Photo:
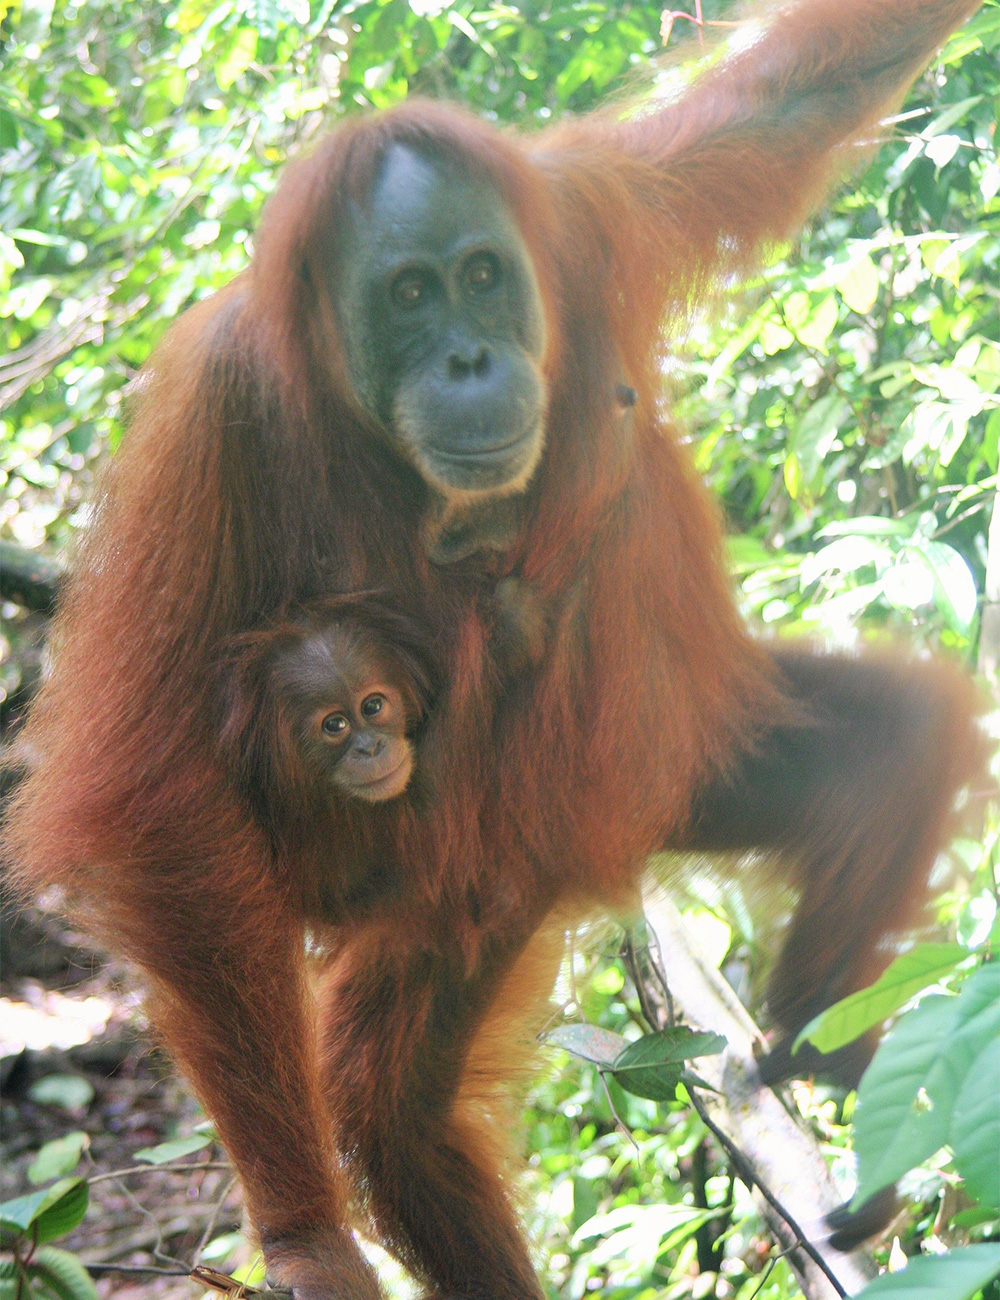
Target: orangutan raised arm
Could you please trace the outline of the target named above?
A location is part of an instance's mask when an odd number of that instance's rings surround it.
[[[700,64],[667,68],[625,121],[598,114],[557,128],[540,138],[541,153],[559,169],[567,167],[576,204],[592,195],[605,211],[614,205],[619,221],[607,230],[628,278],[631,298],[656,309],[683,307],[722,277],[755,267],[770,249],[793,236],[809,213],[822,202],[831,184],[843,178],[885,133],[878,120],[895,109],[909,83],[952,29],[978,8],[979,0],[894,0],[886,5],[863,0],[805,0],[758,6],[722,40],[709,24],[708,52]],[[633,281],[630,272],[641,269],[646,278]]]

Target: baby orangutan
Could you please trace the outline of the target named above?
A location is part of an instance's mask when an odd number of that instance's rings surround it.
[[[408,787],[415,768],[414,734],[427,712],[430,690],[425,653],[411,624],[403,615],[368,598],[341,597],[311,608],[290,621],[236,639],[236,705],[227,730],[255,771],[246,772],[251,782],[261,769],[282,769],[322,796],[323,791],[373,803],[397,798]]]
[[[229,707],[222,734],[232,768],[266,824],[275,829],[294,815],[313,821],[331,793],[375,804],[394,799],[408,788],[416,765],[415,734],[426,717],[433,693],[430,643],[425,631],[396,605],[369,595],[341,595],[302,609],[260,630],[235,637],[227,658]],[[494,589],[491,623],[493,653],[500,679],[505,683],[536,667],[544,653],[549,614],[543,597],[522,578],[506,577]]]
[[[374,802],[396,797],[404,791],[412,776],[415,758],[411,735],[422,715],[415,691],[374,630],[354,621],[337,621],[309,634],[276,656],[272,672],[306,766],[344,795]]]

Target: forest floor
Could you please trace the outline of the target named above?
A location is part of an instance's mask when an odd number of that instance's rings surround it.
[[[4,960],[0,989],[0,1196],[3,1200],[37,1190],[28,1171],[45,1143],[73,1133],[84,1133],[82,1156],[72,1174],[89,1180],[89,1206],[83,1222],[69,1235],[52,1242],[91,1266],[99,1295],[127,1300],[188,1300],[207,1293],[185,1278],[207,1243],[227,1236],[235,1253],[206,1262],[226,1270],[247,1259],[248,1246],[239,1237],[240,1199],[222,1149],[212,1144],[161,1167],[142,1163],[135,1153],[170,1139],[190,1135],[205,1116],[148,1034],[132,977],[121,965],[105,960],[45,913],[4,909],[3,940]]]

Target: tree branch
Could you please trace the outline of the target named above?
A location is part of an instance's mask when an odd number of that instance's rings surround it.
[[[872,1261],[862,1252],[845,1256],[827,1244],[826,1215],[841,1203],[815,1138],[771,1090],[761,1085],[753,1046],[762,1042],[762,1035],[724,978],[700,957],[675,906],[659,891],[648,888],[643,896],[647,923],[660,952],[651,954],[652,963],[659,966],[677,1004],[691,1025],[723,1034],[729,1043],[723,1055],[698,1059],[696,1072],[718,1092],[694,1098],[697,1111],[728,1155],[741,1179],[753,1188],[761,1212],[786,1255],[807,1300],[829,1300],[857,1292],[876,1274]]]

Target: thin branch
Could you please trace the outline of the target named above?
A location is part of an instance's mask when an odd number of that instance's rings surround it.
[[[209,1161],[211,1162],[186,1162],[161,1165],[143,1164],[94,1175],[87,1178],[88,1185],[102,1181],[119,1179],[134,1174],[148,1174],[154,1172],[167,1173],[202,1171],[231,1171],[232,1167],[228,1162]]]
[[[647,891],[644,899],[650,935],[658,940],[659,963],[677,1002],[690,1024],[725,1035],[728,1045],[722,1055],[703,1058],[697,1068],[716,1092],[704,1097],[688,1087],[696,1110],[742,1180],[751,1188],[774,1235],[783,1248],[791,1248],[789,1261],[808,1300],[846,1295],[860,1289],[875,1273],[869,1255],[836,1253],[824,1239],[826,1216],[841,1203],[816,1139],[796,1113],[786,1110],[783,1099],[761,1084],[755,1056],[762,1043],[760,1032],[725,979],[700,955],[676,908],[658,892]],[[652,1002],[657,1002],[655,983],[648,986]],[[808,1240],[809,1228],[816,1230],[813,1241]]]
[[[88,1272],[98,1274],[111,1272],[141,1275],[151,1275],[175,1277],[189,1277],[187,1269],[177,1268],[162,1268],[153,1266],[137,1265],[125,1265],[112,1262],[97,1262],[84,1265]]]
[[[703,1102],[693,1085],[686,1085],[693,1107],[706,1127],[716,1139],[729,1161],[750,1191],[755,1187],[788,1226],[795,1238],[794,1248],[801,1248],[825,1275],[841,1298],[845,1297],[847,1292],[821,1255],[812,1245],[785,1205],[763,1182],[750,1160],[727,1133],[711,1119]],[[669,1023],[667,1012],[657,1012],[640,966],[645,965],[651,972],[656,970],[660,983],[666,988],[666,979],[647,947],[645,963],[641,963],[630,935],[623,944],[622,953],[635,982],[643,1014],[650,1029],[657,1032]]]
[[[194,1261],[198,1261],[214,1233],[220,1216],[231,1193],[238,1183],[238,1178],[234,1175],[226,1184],[216,1202],[214,1211],[207,1224],[194,1253]]]
[[[612,1115],[616,1129],[630,1142],[637,1154],[641,1156],[641,1151],[631,1131],[618,1114],[611,1096],[604,1069],[598,1067],[598,1077],[602,1085],[608,1105]]]
[[[794,1245],[788,1249],[802,1249],[825,1275],[840,1297],[845,1297],[847,1292],[819,1252],[810,1242],[787,1208],[762,1181],[749,1160],[730,1137],[710,1118],[703,1102],[692,1086],[687,1089],[694,1108],[705,1125],[717,1140],[748,1189],[756,1188],[772,1208],[787,1224],[795,1239]]]

